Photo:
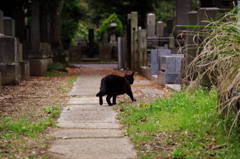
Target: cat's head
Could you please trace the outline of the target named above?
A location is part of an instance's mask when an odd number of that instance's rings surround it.
[[[134,80],[134,74],[136,73],[132,72],[129,76],[129,74],[125,74],[125,78],[129,81],[130,84],[133,84]]]

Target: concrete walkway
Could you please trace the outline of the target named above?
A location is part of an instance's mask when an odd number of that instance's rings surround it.
[[[88,76],[80,75],[74,85],[70,94],[71,97],[67,105],[64,109],[58,121],[59,128],[52,132],[51,135],[57,138],[52,145],[49,150],[51,154],[53,154],[54,158],[61,159],[131,159],[136,158],[136,152],[133,147],[128,138],[124,136],[122,131],[121,126],[116,119],[116,113],[112,109],[112,107],[107,106],[105,101],[105,105],[101,106],[98,103],[98,98],[94,96],[99,90],[100,83],[101,77],[96,75]]]

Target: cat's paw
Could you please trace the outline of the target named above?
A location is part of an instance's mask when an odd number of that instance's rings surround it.
[[[133,101],[134,102],[138,101],[134,98]]]

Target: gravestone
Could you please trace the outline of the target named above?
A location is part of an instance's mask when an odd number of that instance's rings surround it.
[[[198,44],[194,42],[194,37],[195,33],[199,30],[196,28],[187,28],[188,32],[186,34],[186,41],[185,45],[186,49],[185,54],[185,59],[184,59],[186,67],[189,65],[196,56],[197,54]],[[198,25],[198,12],[196,11],[192,11],[188,13],[189,17],[189,21],[190,25]]]
[[[147,37],[152,37],[156,36],[155,32],[156,24],[156,17],[154,13],[150,13],[148,14],[147,15]]]
[[[131,50],[131,68],[134,72],[135,71],[137,70],[136,66],[137,68],[136,64],[137,56],[137,39],[138,23],[138,12],[131,12],[131,16],[130,14],[131,20],[130,24],[131,30],[131,48],[130,46]]]
[[[164,36],[164,23],[162,21],[158,21],[156,25],[156,35],[162,37]]]
[[[207,7],[216,7],[216,5],[215,0],[200,0],[200,7],[204,8]]]
[[[21,79],[21,71],[20,64],[18,63],[10,63],[8,64],[0,63],[0,71],[2,74],[2,83],[3,85],[10,84],[19,84]]]
[[[31,43],[31,53],[30,58],[42,58],[42,56],[39,52],[40,46],[40,15],[40,4],[39,0],[36,0],[32,1],[32,6],[31,11],[32,9],[31,27],[31,33],[30,37]]]
[[[174,26],[173,23],[174,20],[173,19],[171,20],[167,20],[166,23],[166,28],[164,30],[164,36],[166,37],[170,36],[170,35],[173,31]]]
[[[148,65],[147,64],[147,45],[146,30],[144,29],[142,29],[138,31],[138,46],[139,62],[139,67],[144,66]]]
[[[4,34],[4,28],[3,19],[4,15],[2,11],[0,9],[0,34]]]
[[[198,16],[199,24],[202,25],[206,25],[210,22],[207,21],[211,21],[219,18],[220,17],[222,12],[224,12],[224,10],[217,8],[211,7],[213,8],[200,8],[198,11]]]
[[[192,1],[193,0],[177,0],[176,3],[176,25],[187,25],[189,24],[188,13],[189,12],[191,11]]]
[[[8,36],[15,36],[15,21],[10,17],[4,17],[3,20],[4,30],[4,34]]]
[[[169,55],[164,55],[160,56],[160,70],[166,72],[168,74],[179,74],[181,71],[181,62],[184,57],[184,55],[182,54],[173,54]]]
[[[1,36],[0,39],[0,62],[8,63],[15,62],[19,62],[19,57],[17,43],[17,39],[13,37],[9,36]]]
[[[160,71],[158,73],[158,82],[161,84],[179,84],[181,79],[181,67],[182,61],[184,57],[184,55],[182,54],[173,54],[169,55],[164,55],[160,57]]]
[[[151,50],[151,74],[153,75],[157,75],[161,64],[161,61],[159,60],[161,56],[167,55],[171,55],[171,50],[169,49],[153,49],[155,50]]]
[[[226,8],[233,8],[234,6],[234,2],[236,5],[237,0],[200,0],[200,4],[201,8],[210,7]]]
[[[2,82],[2,75],[0,71],[0,90],[1,92]]]
[[[118,68],[120,69],[124,68],[124,59],[125,61],[124,56],[125,52],[124,51],[124,38],[122,37],[118,37]]]
[[[39,76],[43,75],[43,73],[47,71],[47,68],[49,63],[52,59],[49,57],[52,55],[49,55],[50,45],[46,42],[47,40],[47,38],[43,37],[41,39],[41,36],[44,32],[42,27],[45,27],[46,23],[41,22],[40,17],[44,15],[41,11],[40,8],[40,0],[33,0],[31,4],[31,14],[32,18],[31,19],[30,38],[31,45],[29,46],[30,50],[28,54],[28,56],[30,63],[30,71],[31,75]]]

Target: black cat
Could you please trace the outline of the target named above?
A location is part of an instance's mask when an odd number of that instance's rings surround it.
[[[133,84],[134,80],[133,75],[134,77],[134,71],[132,74],[128,75],[127,74],[123,77],[115,75],[108,75],[104,77],[101,81],[100,91],[95,95],[98,97],[99,97],[99,104],[102,105],[103,103],[103,101],[102,96],[107,95],[106,100],[109,106],[115,105],[116,103],[117,94],[118,95],[120,95],[125,93],[130,97],[132,101],[136,101],[133,96],[131,88],[131,84]],[[112,104],[110,100],[112,98],[113,98],[113,102]]]

